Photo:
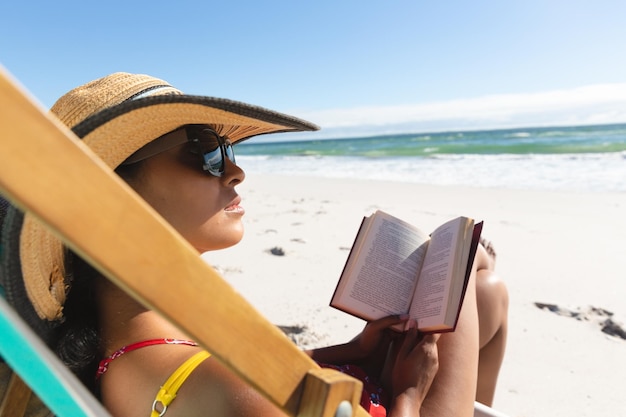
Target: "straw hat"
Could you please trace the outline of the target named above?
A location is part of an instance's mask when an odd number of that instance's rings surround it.
[[[297,118],[248,104],[225,99],[184,94],[164,81],[147,75],[115,73],[71,90],[53,105],[51,112],[70,128],[113,170],[135,152],[155,139],[186,124],[209,124],[220,134],[228,138],[233,144],[257,135],[281,132],[318,130],[317,126]],[[52,322],[61,320],[64,301],[70,284],[66,268],[66,248],[37,220],[28,213],[22,216],[14,206],[1,210],[2,232],[2,258],[0,264],[0,283],[4,288],[6,297],[34,327],[45,330]]]

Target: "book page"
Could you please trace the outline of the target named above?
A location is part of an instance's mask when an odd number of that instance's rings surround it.
[[[472,221],[468,221],[464,233],[466,237],[463,241],[459,241],[458,253],[457,260],[458,259],[455,279],[451,286],[449,297],[449,305],[454,306],[458,305],[459,309],[449,308],[446,317],[446,322],[451,323],[454,329],[456,326],[467,287],[472,269],[473,264],[482,231],[483,222],[475,223]],[[466,272],[462,276],[462,271]],[[463,276],[463,280],[459,279]]]
[[[355,243],[361,243],[360,247],[354,247],[332,301],[331,305],[367,320],[371,320],[394,314],[407,314],[415,285],[418,271],[425,254],[429,239],[428,235],[413,226],[378,210],[369,221],[368,236],[358,239]]]
[[[442,225],[433,232],[428,250],[420,273],[414,298],[411,305],[411,318],[418,319],[418,328],[436,329],[443,325],[447,310],[451,279],[454,269],[451,263],[455,257],[460,227],[466,223],[460,221],[464,218],[457,218]]]

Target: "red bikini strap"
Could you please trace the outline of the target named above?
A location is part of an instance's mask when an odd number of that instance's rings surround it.
[[[179,345],[194,346],[199,346],[196,342],[188,340],[162,338],[164,339],[155,339],[138,342],[123,347],[116,351],[111,355],[100,361],[96,376],[97,381],[108,369],[110,363],[117,358],[128,352],[145,347],[149,346],[167,344]]]

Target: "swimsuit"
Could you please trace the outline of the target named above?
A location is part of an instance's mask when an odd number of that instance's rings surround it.
[[[386,417],[387,413],[386,409],[389,401],[387,393],[381,386],[378,380],[368,375],[363,369],[358,366],[349,364],[347,365],[334,365],[318,363],[323,368],[329,368],[334,369],[351,376],[361,381],[363,385],[360,404],[372,417]]]
[[[386,417],[387,395],[378,382],[366,374],[360,367],[353,365],[345,365],[339,366],[319,363],[321,367],[334,369],[360,380],[364,384],[360,404],[373,417]],[[151,417],[161,417],[166,413],[167,408],[176,396],[178,390],[194,369],[211,355],[207,351],[202,351],[194,355],[186,361],[176,370],[172,374],[159,390],[153,403]],[[126,353],[134,350],[149,346],[167,344],[193,346],[198,346],[197,342],[179,339],[152,339],[125,346],[115,352],[100,362],[96,375],[96,381],[107,371],[109,366],[112,361]]]
[[[179,389],[194,369],[201,363],[211,355],[207,351],[202,351],[197,353],[183,363],[180,367],[176,369],[159,390],[152,405],[151,417],[161,417],[165,414],[170,403],[174,400]],[[96,381],[107,371],[110,363],[117,358],[128,352],[145,347],[162,344],[168,344],[192,346],[198,346],[196,342],[178,339],[152,339],[125,346],[115,352],[100,362],[96,375]]]

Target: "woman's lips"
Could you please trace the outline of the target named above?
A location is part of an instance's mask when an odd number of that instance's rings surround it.
[[[228,205],[225,209],[225,211],[230,212],[234,212],[243,214],[246,210],[241,206],[239,205],[241,201],[241,197],[237,197],[232,201],[230,205]]]

